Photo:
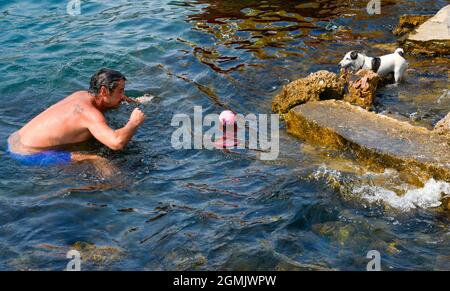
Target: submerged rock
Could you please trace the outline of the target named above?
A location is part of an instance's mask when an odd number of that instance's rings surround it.
[[[434,132],[439,134],[442,135],[446,135],[450,137],[450,112],[449,114],[437,123],[434,129]]]
[[[404,15],[399,18],[399,23],[393,33],[397,36],[402,36],[413,31],[416,28],[432,17],[432,15]]]
[[[425,128],[414,126],[406,122],[399,121],[393,118],[366,111],[361,108],[342,101],[329,100],[320,102],[311,102],[297,106],[284,115],[288,132],[302,139],[321,145],[343,148],[352,152],[363,161],[372,164],[377,164],[387,168],[393,168],[404,174],[420,175],[450,182],[450,145],[447,138],[440,136]]]
[[[376,90],[378,86],[380,79],[379,75],[374,72],[370,70],[359,70],[354,76],[353,80],[349,80],[348,87],[348,93],[344,96],[344,100],[352,104],[357,105],[367,110],[371,109],[374,100],[376,95]]]
[[[121,250],[117,248],[110,246],[97,246],[90,243],[77,241],[73,246],[73,249],[78,250],[81,254],[81,256],[83,263],[89,263],[106,267],[110,265],[114,262],[118,260],[123,254]]]
[[[450,52],[450,38],[449,25],[450,5],[448,5],[443,8],[435,15],[416,28],[413,32],[399,41],[402,42],[402,47],[407,51],[413,54],[438,55],[448,55]]]
[[[275,113],[287,113],[289,109],[301,104],[303,104],[309,101],[316,101],[330,99],[342,99],[344,94],[344,89],[345,81],[332,72],[323,70],[311,74],[307,77],[296,80],[284,86],[281,92],[274,99],[272,103],[272,108]]]

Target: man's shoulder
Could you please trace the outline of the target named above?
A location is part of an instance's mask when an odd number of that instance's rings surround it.
[[[63,100],[62,101],[66,103],[73,104],[79,104],[84,106],[85,105],[89,106],[90,100],[90,93],[87,91],[77,91],[69,95]]]
[[[91,100],[91,96],[89,92],[87,91],[76,91],[78,92],[74,92],[71,96],[73,98],[74,104],[74,111],[83,115],[92,122],[102,122],[106,119],[105,118],[102,112],[97,109],[92,103]]]
[[[90,94],[89,92],[84,90],[79,90],[81,91],[76,91],[69,95],[68,98],[86,98],[91,95]]]

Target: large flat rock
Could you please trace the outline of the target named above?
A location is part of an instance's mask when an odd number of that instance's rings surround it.
[[[311,102],[294,107],[284,116],[288,132],[300,138],[317,144],[345,148],[356,154],[360,159],[404,172],[416,175],[423,175],[441,180],[450,181],[450,139],[421,127],[414,126],[406,122],[402,122],[393,118],[370,112],[342,101],[328,100],[327,101]]]
[[[437,40],[450,40],[449,26],[450,4],[440,9],[436,15],[426,21],[417,28],[415,33],[411,34],[409,37],[410,40],[422,41]]]
[[[416,31],[410,34],[406,39],[404,43],[404,46],[406,50],[412,53],[429,54],[434,55],[432,54],[446,55],[450,54],[450,4],[444,7],[435,15],[416,28]]]

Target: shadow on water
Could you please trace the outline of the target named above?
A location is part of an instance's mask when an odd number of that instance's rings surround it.
[[[271,98],[288,82],[320,69],[337,71],[337,63],[348,50],[358,49],[372,55],[388,54],[396,45],[391,30],[403,13],[432,14],[444,5],[446,1],[383,1],[382,14],[370,16],[365,11],[366,1],[205,1],[83,2],[81,16],[73,18],[65,14],[65,7],[49,0],[46,7],[26,1],[30,5],[9,3],[0,7],[0,25],[4,31],[0,36],[3,52],[0,58],[0,71],[5,80],[0,86],[0,129],[2,166],[0,179],[0,269],[64,269],[67,263],[65,253],[70,249],[80,250],[87,258],[81,267],[86,270],[108,269],[147,270],[316,270],[330,269],[365,270],[367,251],[374,249],[383,253],[382,269],[448,269],[450,215],[438,207],[414,207],[418,200],[393,200],[392,192],[413,196],[415,189],[395,171],[374,169],[361,164],[349,154],[309,145],[288,136],[281,123],[279,159],[272,161],[261,161],[248,151],[175,150],[169,142],[174,129],[170,124],[174,113],[193,114],[193,105],[203,106],[203,113],[217,113],[226,108],[242,113],[270,113]],[[127,76],[127,94],[136,97],[148,93],[158,97],[142,108],[148,118],[123,152],[113,152],[94,142],[86,150],[109,159],[118,171],[106,179],[90,164],[41,169],[21,167],[9,159],[4,151],[6,137],[42,110],[75,90],[85,89],[91,74],[103,66],[119,69]],[[442,96],[448,88],[448,59],[436,64],[408,56],[410,67],[408,84],[380,90],[375,110],[430,127],[450,109],[450,103]],[[118,110],[107,114],[108,122],[115,128],[124,125],[134,107],[126,104]],[[442,181],[429,181],[421,191],[431,194],[448,189]]]

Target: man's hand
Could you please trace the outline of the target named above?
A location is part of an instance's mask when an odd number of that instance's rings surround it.
[[[132,122],[136,127],[140,125],[144,122],[145,116],[143,112],[138,108],[135,108],[132,113],[130,117],[130,122]]]

